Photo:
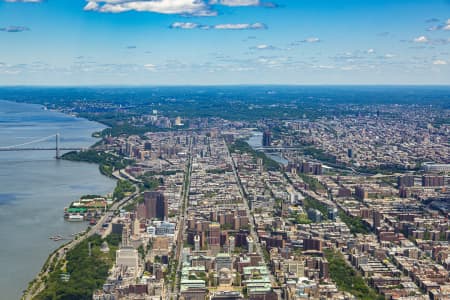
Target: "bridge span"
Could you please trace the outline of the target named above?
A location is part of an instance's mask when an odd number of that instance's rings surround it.
[[[69,147],[60,147],[60,134],[58,133],[53,135],[41,138],[21,144],[8,146],[0,146],[0,152],[23,151],[55,151],[56,155],[55,156],[56,160],[61,158],[60,151],[77,151],[84,150],[83,148]],[[35,144],[41,142],[50,140],[51,138],[55,138],[55,147],[23,147],[25,146]]]

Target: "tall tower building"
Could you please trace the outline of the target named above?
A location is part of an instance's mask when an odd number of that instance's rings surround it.
[[[229,253],[233,253],[235,250],[235,238],[234,236],[230,236],[228,239],[229,247]]]
[[[373,213],[373,228],[375,229],[381,226],[381,222],[383,219],[383,215],[378,211],[374,210]]]
[[[128,228],[126,224],[124,227],[123,225],[122,234],[122,247],[127,247],[129,244],[129,237]]]
[[[150,219],[155,218],[162,220],[166,219],[168,215],[168,202],[167,200],[161,192],[145,192],[144,195],[144,202],[146,210],[146,218]]]
[[[251,236],[247,236],[247,241],[248,253],[254,253],[255,251],[255,243],[252,237]]]
[[[269,130],[265,130],[263,134],[263,136],[262,143],[263,147],[270,147],[271,145],[272,139],[272,135],[270,131]]]
[[[220,249],[220,224],[218,223],[213,223],[209,224],[209,234],[208,239],[209,249],[214,256],[215,254],[219,253]]]
[[[194,248],[196,252],[200,251],[200,237],[199,235],[195,235],[194,240]]]

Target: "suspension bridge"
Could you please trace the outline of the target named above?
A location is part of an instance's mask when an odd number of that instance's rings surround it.
[[[60,147],[60,134],[56,134],[52,135],[34,140],[20,144],[8,146],[0,146],[0,152],[11,151],[55,151],[56,155],[55,156],[56,160],[61,158],[61,151],[79,151],[84,149],[82,148],[68,147]],[[55,147],[32,147],[32,145],[46,141],[48,141],[53,138],[55,142]]]

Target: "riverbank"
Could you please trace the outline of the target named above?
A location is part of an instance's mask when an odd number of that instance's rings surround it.
[[[112,236],[109,233],[103,240],[100,236],[102,225],[113,217],[114,212],[136,199],[140,193],[139,187],[133,184],[133,192],[128,196],[116,200],[109,209],[100,219],[98,223],[88,229],[84,234],[79,236],[56,250],[50,255],[41,271],[29,285],[22,296],[22,300],[45,299],[53,298],[57,295],[65,295],[70,298],[83,299],[89,299],[94,291],[102,286],[108,274],[108,270],[114,262],[115,257],[115,253],[122,236]],[[108,251],[103,252],[101,249],[105,240],[107,243]],[[86,245],[89,245],[89,251]]]
[[[97,166],[55,159],[55,151],[27,151],[23,152],[0,152],[0,236],[2,240],[0,247],[0,267],[8,271],[9,275],[0,277],[0,289],[2,293],[2,299],[20,299],[23,290],[39,271],[49,254],[68,240],[53,241],[48,237],[59,235],[67,239],[73,239],[72,235],[85,230],[88,223],[69,223],[63,219],[63,210],[68,204],[86,194],[110,194],[115,186],[115,181],[100,174]],[[42,109],[39,105],[0,101],[0,147],[20,144],[59,132],[62,137],[61,142],[65,147],[86,148],[95,143],[96,139],[92,138],[92,133],[104,129],[102,125],[85,120]],[[37,147],[54,148],[54,139],[37,144]]]
[[[126,181],[118,180],[113,192],[112,197],[116,202],[111,206],[109,212],[102,216],[96,225],[91,227],[87,227],[87,231],[82,235],[78,235],[68,242],[62,245],[50,254],[41,270],[33,280],[29,283],[27,288],[23,294],[22,299],[45,299],[54,294],[62,295],[66,294],[72,296],[86,298],[91,296],[94,290],[100,288],[102,280],[106,279],[108,269],[114,260],[114,255],[117,245],[113,245],[109,252],[103,254],[99,253],[101,239],[97,236],[101,229],[101,225],[111,216],[111,212],[117,210],[129,200],[133,200],[139,193],[139,188]],[[101,174],[110,178],[115,178],[113,173],[120,170],[133,163],[133,161],[118,156],[93,149],[98,143],[97,141],[86,150],[77,152],[76,151],[65,153],[61,158],[66,161],[90,163],[97,166]],[[93,244],[93,253],[98,254],[91,257],[87,256],[82,245],[89,241]],[[75,282],[77,286],[81,283],[85,283],[87,285],[76,289],[77,293],[75,296],[70,289],[70,284]],[[81,261],[90,261],[91,266],[95,265],[96,269],[90,269],[82,270]],[[70,276],[78,274],[82,276],[76,280],[69,280]],[[61,278],[68,280],[66,284],[60,285]],[[99,264],[104,264],[101,271],[97,272]],[[130,192],[131,196],[125,198],[125,192]],[[109,262],[105,263],[106,258]],[[83,275],[84,271],[88,272]]]

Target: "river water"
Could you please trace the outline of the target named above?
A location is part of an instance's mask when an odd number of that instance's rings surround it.
[[[263,133],[261,132],[255,131],[251,137],[247,140],[247,143],[254,149],[255,149],[262,146],[262,141]],[[280,155],[276,153],[271,153],[265,152],[266,156],[269,157],[280,164],[284,165],[288,165],[288,160],[287,160]]]
[[[0,152],[0,269],[3,273],[0,277],[0,299],[19,299],[28,282],[39,272],[48,255],[65,241],[55,242],[48,238],[53,235],[60,235],[68,238],[86,228],[86,223],[71,223],[63,220],[63,208],[84,194],[106,194],[112,191],[115,185],[114,181],[99,174],[98,165],[55,160],[55,151],[25,151],[21,152]],[[91,137],[92,132],[104,129],[100,124],[54,112],[43,110],[42,106],[0,101],[0,147],[20,144],[57,133],[61,134],[61,147],[88,147],[97,140]],[[54,139],[25,147],[54,147],[55,143]]]

